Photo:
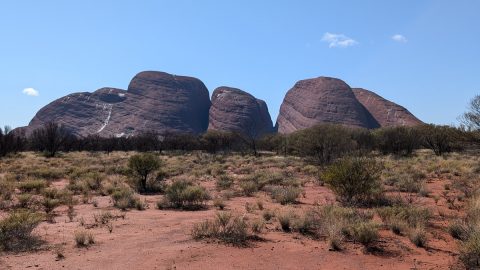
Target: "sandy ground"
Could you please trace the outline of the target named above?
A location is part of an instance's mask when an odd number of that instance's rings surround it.
[[[344,251],[330,251],[326,241],[314,240],[296,233],[285,233],[280,230],[276,221],[270,222],[262,236],[263,240],[252,242],[251,246],[244,248],[234,247],[216,243],[198,242],[191,239],[190,231],[194,223],[213,217],[216,211],[213,206],[203,211],[169,211],[155,209],[155,203],[161,196],[143,196],[149,204],[149,209],[142,211],[132,210],[127,212],[124,219],[120,217],[115,220],[112,233],[104,226],[90,228],[95,236],[96,243],[88,248],[76,248],[73,239],[74,232],[80,228],[80,220],[84,220],[87,227],[94,224],[93,214],[108,210],[118,215],[122,212],[113,208],[109,197],[95,197],[98,203],[98,208],[89,203],[75,206],[77,215],[73,223],[68,220],[65,206],[57,209],[56,223],[42,223],[35,231],[46,243],[38,251],[18,254],[4,254],[0,259],[0,269],[201,269],[390,269],[447,269],[456,262],[458,248],[445,229],[447,222],[442,220],[438,210],[434,210],[433,228],[429,232],[428,248],[417,248],[405,237],[397,236],[386,230],[381,230],[381,237],[374,250],[366,251],[360,244],[346,243]],[[301,198],[300,203],[291,207],[298,209],[311,206],[316,203],[323,204],[334,202],[334,195],[326,188],[307,183],[305,197]],[[245,202],[255,203],[258,198],[237,197],[227,201],[227,209],[242,214],[246,213]],[[439,201],[437,206],[431,198],[421,198],[414,203],[440,209],[445,213],[449,210]],[[429,181],[428,186],[432,193],[440,192],[446,180],[433,179]],[[247,214],[249,218],[260,218],[262,211],[257,210]],[[274,209],[280,206],[265,200],[265,208]],[[57,182],[52,185],[59,188],[65,187],[65,182]],[[64,259],[57,258],[57,252],[63,253]],[[212,186],[211,182],[204,185]]]

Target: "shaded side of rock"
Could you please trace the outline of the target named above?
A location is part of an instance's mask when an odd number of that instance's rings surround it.
[[[139,129],[149,129],[168,132],[185,132],[198,134],[206,131],[208,127],[208,116],[211,103],[208,90],[202,82],[196,78],[183,76],[177,76],[162,72],[146,71],[138,74],[133,78],[129,85],[128,90],[129,98],[133,99],[130,103],[140,111],[136,114],[139,119],[133,122],[140,124]]]

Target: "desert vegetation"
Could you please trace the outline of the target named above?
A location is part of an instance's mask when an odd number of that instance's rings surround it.
[[[61,127],[51,123],[28,139],[5,128],[0,137],[1,154],[0,167],[0,246],[3,257],[19,251],[31,255],[53,251],[63,262],[81,251],[98,250],[129,235],[124,228],[136,228],[137,221],[148,227],[159,222],[159,228],[184,228],[179,232],[192,245],[224,245],[228,248],[261,247],[272,241],[298,241],[323,246],[326,252],[358,253],[354,256],[376,257],[396,261],[399,253],[413,266],[421,260],[425,267],[447,263],[452,267],[475,269],[480,265],[479,217],[480,163],[476,146],[476,131],[442,126],[399,127],[367,131],[332,125],[322,125],[288,135],[271,135],[255,141],[255,149],[233,133],[209,132],[201,136],[186,135],[161,138],[154,132],[130,138],[77,138],[65,135]],[[161,221],[177,215],[184,217],[181,222]],[[430,259],[420,256],[424,251],[433,254]]]

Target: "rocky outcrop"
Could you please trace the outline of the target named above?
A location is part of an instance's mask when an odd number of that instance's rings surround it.
[[[353,92],[359,101],[369,112],[382,127],[401,126],[413,126],[423,124],[423,122],[418,119],[405,108],[395,103],[385,99],[373,92],[365,89],[359,88],[352,88]]]
[[[208,116],[211,103],[208,90],[202,82],[196,78],[190,77],[172,75],[166,72],[142,72],[135,76],[130,83],[127,91],[134,100],[132,104],[141,110],[135,116],[139,119],[134,123],[139,123],[141,128],[150,130],[199,134],[205,132],[208,127]]]
[[[63,125],[75,135],[79,136],[98,135],[105,137],[112,136],[127,136],[153,130],[160,132],[202,133],[208,128],[208,114],[210,106],[210,102],[208,90],[200,80],[191,77],[177,76],[161,72],[148,71],[137,74],[131,81],[127,91],[113,88],[103,88],[91,93],[75,93],[61,98],[47,105],[38,112],[25,130],[27,134],[47,122],[53,121]]]
[[[239,89],[227,87],[220,87],[215,89],[212,95],[212,105],[210,109],[209,120],[209,130],[215,130],[237,132],[250,137],[260,137],[265,134],[274,132],[272,121],[266,104],[263,100],[256,99],[254,96]]]
[[[273,127],[266,103],[239,89],[227,87],[219,87],[213,92],[211,104],[208,91],[204,84],[196,78],[174,75],[162,72],[148,71],[137,74],[131,81],[127,90],[112,88],[102,88],[92,93],[85,92],[71,94],[54,101],[40,110],[31,121],[29,126],[15,130],[28,136],[34,130],[51,121],[61,124],[73,134],[80,137],[92,135],[121,137],[133,135],[148,131],[155,131],[159,133],[184,133],[201,134],[208,129],[239,132],[251,137],[260,137],[271,132],[289,133],[323,123],[341,124],[352,127],[372,128],[405,125],[409,126],[423,124],[405,108],[385,99],[370,91],[359,88],[352,89],[343,81],[335,78],[321,77],[299,81],[287,93],[282,104],[275,128]]]
[[[278,132],[286,134],[302,129],[308,128],[321,123],[327,123],[340,124],[353,127],[370,128],[374,128],[380,126],[356,98],[351,88],[343,81],[335,78],[325,77],[319,77],[312,79],[302,80],[296,83],[293,88],[288,91],[280,108],[279,116],[277,120]]]

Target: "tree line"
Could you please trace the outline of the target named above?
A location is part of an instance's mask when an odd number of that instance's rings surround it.
[[[257,155],[259,151],[272,151],[282,155],[294,155],[310,157],[320,163],[328,163],[344,155],[355,153],[361,154],[377,151],[383,154],[390,154],[402,156],[409,156],[416,150],[422,148],[430,149],[437,155],[442,155],[449,152],[466,150],[478,148],[480,144],[480,95],[474,98],[470,103],[469,111],[462,116],[462,125],[458,127],[428,124],[412,127],[401,126],[397,127],[389,127],[372,130],[353,128],[331,124],[322,124],[286,135],[282,134],[272,134],[257,138],[237,132],[208,131],[202,135],[170,133],[160,133],[151,131],[128,137],[112,137],[106,138],[95,135],[81,138],[74,136],[64,127],[54,122],[50,122],[32,132],[28,137],[7,127],[0,131],[0,157],[24,151],[31,151],[42,152],[48,157],[54,157],[58,152],[83,151],[103,151],[107,153],[114,151],[134,151],[145,152],[154,151],[158,152],[175,150],[180,151],[188,151],[201,150],[214,154],[218,153],[239,152],[245,154],[251,153]]]
[[[48,157],[54,157],[58,152],[83,151],[102,151],[108,153],[115,151],[135,151],[142,152],[157,151],[189,151],[200,150],[215,154],[220,153],[237,152],[256,155],[260,151],[270,151],[282,155],[293,155],[310,157],[321,163],[328,163],[344,155],[352,153],[366,153],[377,151],[383,154],[390,154],[402,156],[409,156],[416,150],[422,148],[430,149],[437,155],[442,155],[449,152],[472,149],[479,145],[479,132],[455,127],[434,125],[424,125],[413,127],[404,126],[383,128],[372,130],[353,128],[331,124],[322,124],[286,135],[282,134],[273,134],[265,136],[252,142],[252,138],[246,138],[239,133],[216,131],[208,131],[201,135],[166,133],[162,134],[152,131],[129,137],[109,137],[91,136],[79,138],[72,135],[62,126],[51,122],[34,131],[29,137],[11,131],[8,127],[0,131],[0,157],[23,151],[31,151],[42,152]]]

